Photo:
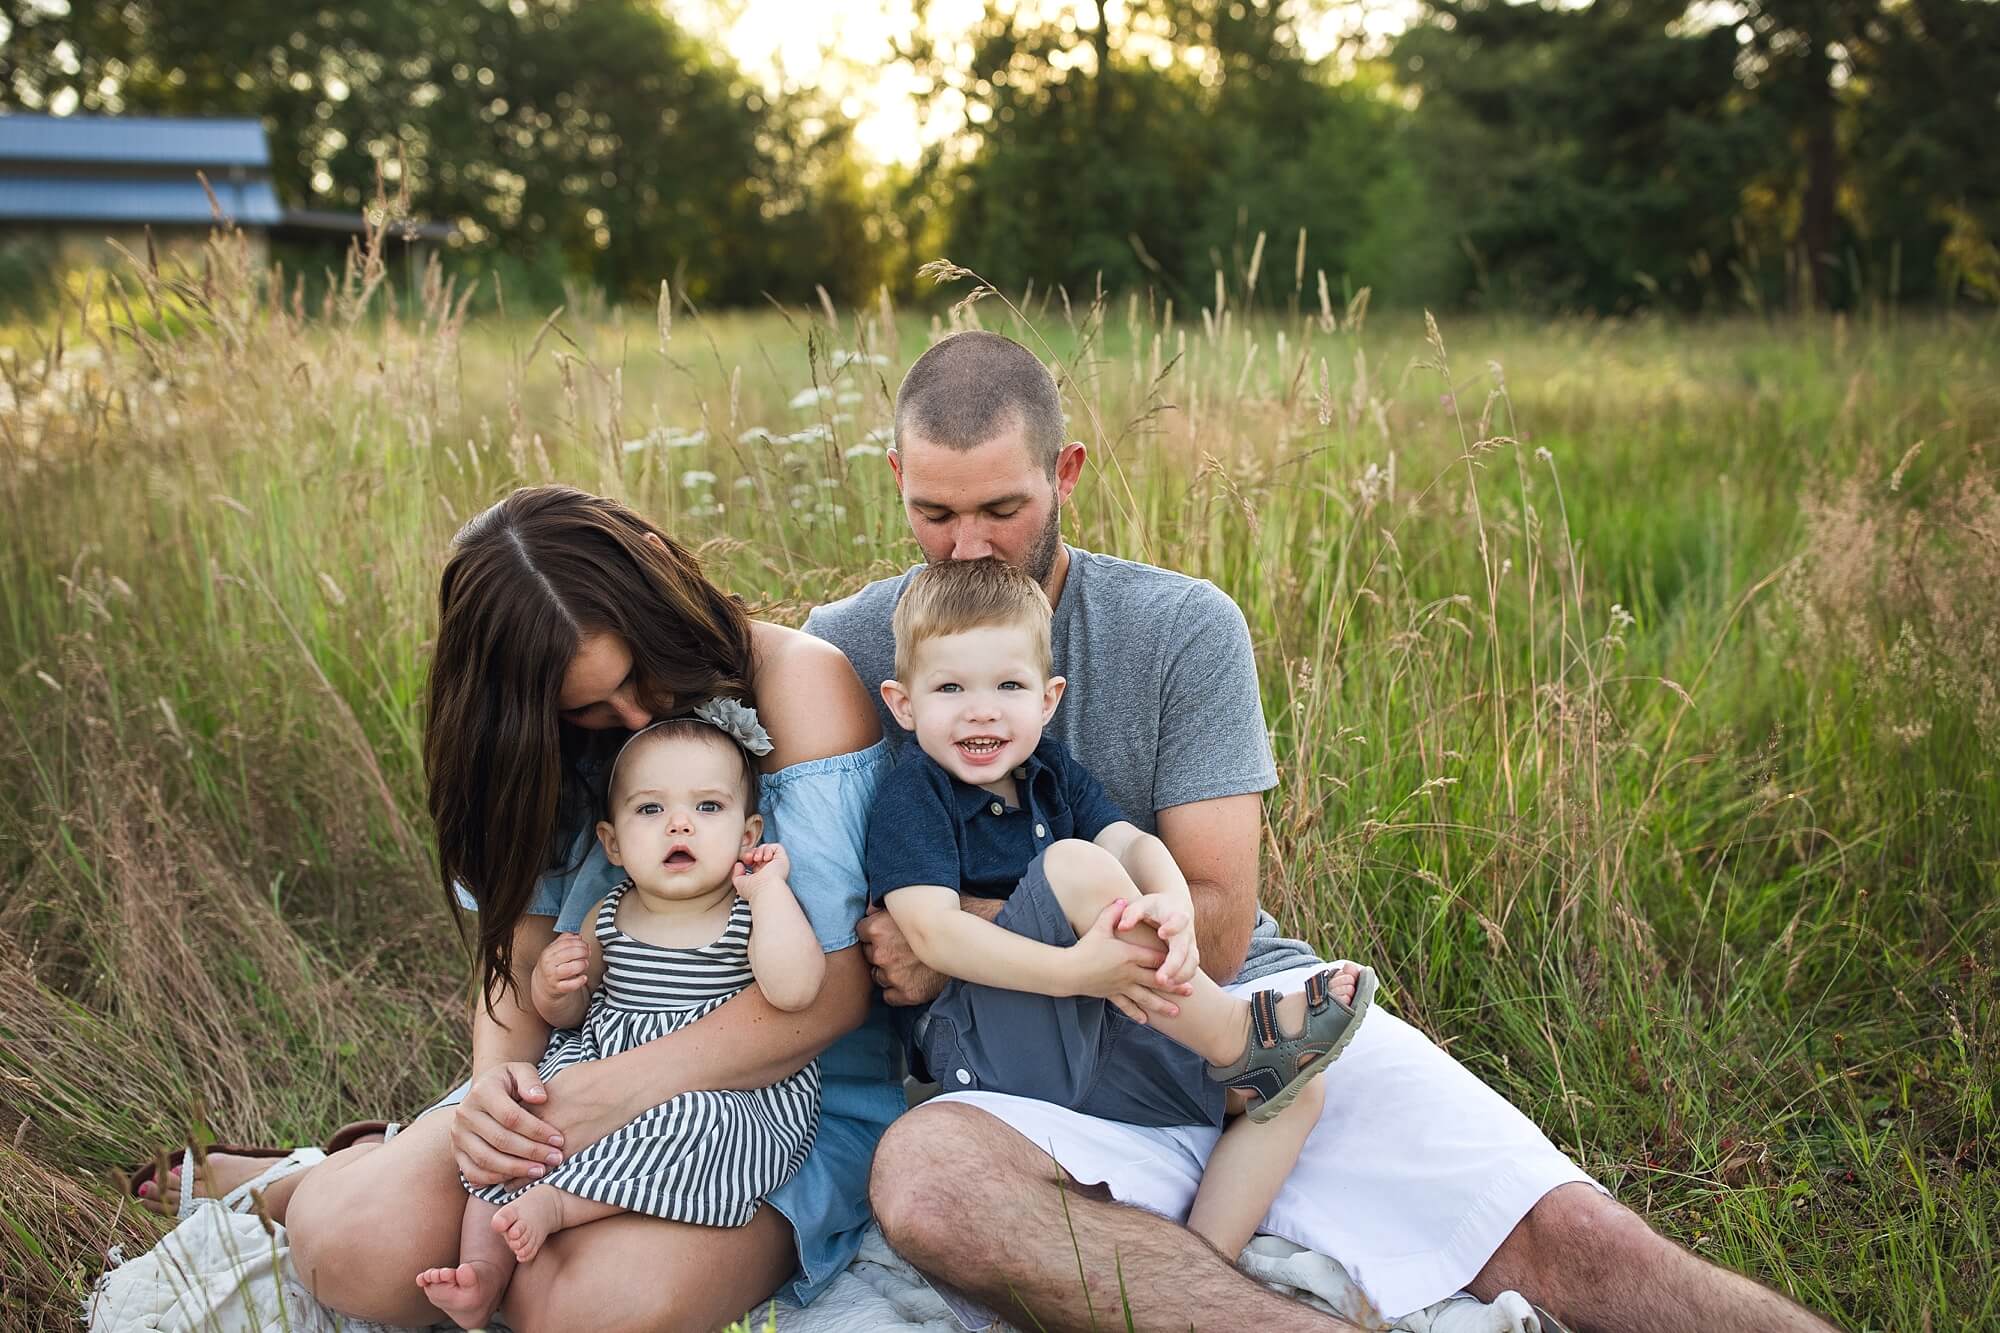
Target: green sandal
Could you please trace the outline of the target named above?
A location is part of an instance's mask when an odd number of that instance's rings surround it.
[[[1303,1031],[1289,1037],[1281,1032],[1276,1013],[1278,993],[1268,990],[1254,992],[1250,998],[1252,1030],[1242,1058],[1229,1066],[1208,1066],[1210,1079],[1261,1098],[1247,1113],[1253,1122],[1263,1123],[1287,1108],[1309,1081],[1321,1074],[1348,1045],[1372,1004],[1378,982],[1371,968],[1360,967],[1352,1005],[1343,1005],[1331,996],[1332,969],[1323,970],[1306,979],[1307,1014]]]

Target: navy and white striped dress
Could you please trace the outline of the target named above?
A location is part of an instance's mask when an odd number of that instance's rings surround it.
[[[709,1226],[740,1226],[749,1223],[759,1201],[789,1178],[808,1154],[819,1119],[820,1074],[816,1063],[773,1085],[753,1090],[702,1090],[680,1094],[564,1161],[535,1184],[553,1185],[572,1194],[651,1216]],[[696,948],[669,948],[639,941],[617,929],[617,904],[632,886],[629,879],[605,897],[593,924],[604,958],[603,979],[579,1028],[554,1032],[538,1070],[544,1080],[573,1065],[622,1053],[695,1021],[753,982],[748,953],[752,911],[747,901],[737,898],[723,934],[711,944]],[[504,1204],[524,1191],[501,1185],[476,1189],[467,1189],[490,1202]]]

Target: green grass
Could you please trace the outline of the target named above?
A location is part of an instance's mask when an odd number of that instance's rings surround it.
[[[1282,783],[1267,799],[1266,906],[1326,951],[1374,961],[1394,1006],[1512,1100],[1665,1233],[1863,1329],[2000,1325],[1995,1085],[2000,1082],[2000,596],[2000,325],[1991,316],[1773,323],[1446,321],[1435,338],[1417,317],[1068,308],[1030,311],[1094,464],[1065,522],[1071,541],[1211,577],[1241,602],[1255,635]],[[209,282],[148,290],[135,274],[44,328],[11,330],[0,369],[0,868],[0,1327],[65,1326],[109,1244],[155,1234],[104,1182],[107,1169],[202,1122],[224,1139],[313,1138],[352,1116],[411,1111],[463,1072],[466,964],[428,860],[418,736],[439,553],[458,523],[513,485],[553,478],[625,497],[702,550],[712,576],[782,621],[915,558],[877,447],[900,370],[930,339],[931,316],[879,309],[716,315],[613,310],[579,321],[527,311],[466,324],[441,288],[388,307],[381,292],[303,321],[260,298],[222,251]],[[1019,333],[1001,301],[966,316]]]

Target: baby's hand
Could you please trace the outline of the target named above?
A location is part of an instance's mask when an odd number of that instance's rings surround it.
[[[746,900],[750,900],[756,891],[773,883],[783,883],[789,879],[789,857],[780,843],[761,843],[743,852],[733,877],[733,883],[737,893]]]
[[[549,994],[557,996],[573,993],[587,984],[589,965],[588,948],[579,934],[571,932],[558,935],[541,953],[536,964],[537,974]]]
[[[1119,932],[1129,931],[1143,921],[1151,921],[1168,954],[1155,976],[1161,988],[1176,988],[1190,983],[1200,963],[1190,906],[1178,898],[1157,894],[1148,894],[1136,898],[1127,904],[1118,924]]]

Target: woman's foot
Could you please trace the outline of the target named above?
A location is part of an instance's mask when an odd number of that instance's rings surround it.
[[[487,1325],[497,1307],[504,1288],[502,1277],[492,1263],[474,1261],[451,1267],[429,1269],[418,1274],[416,1282],[433,1305],[464,1329],[482,1329]]]
[[[270,1169],[275,1158],[210,1152],[194,1170],[192,1198],[223,1198]],[[175,1166],[162,1177],[156,1175],[137,1186],[136,1195],[142,1207],[170,1218],[179,1216],[183,1186],[183,1167]],[[262,1193],[265,1213],[275,1222],[283,1222],[286,1203],[297,1182],[297,1172],[274,1181]]]
[[[219,1151],[208,1151],[194,1172],[193,1198],[223,1198],[268,1170],[287,1150],[274,1148],[260,1155],[245,1155]],[[183,1183],[183,1165],[175,1165],[162,1176],[158,1172],[138,1185],[134,1193],[143,1208],[170,1218],[179,1216]],[[329,1153],[362,1144],[381,1144],[386,1136],[380,1122],[360,1122],[342,1128],[326,1146]],[[262,1192],[265,1213],[273,1222],[284,1222],[285,1209],[300,1173],[292,1173],[275,1181]]]
[[[571,1197],[556,1187],[529,1188],[497,1212],[492,1221],[493,1229],[501,1235],[520,1263],[528,1263],[536,1257],[548,1236],[566,1227],[564,1202]]]

